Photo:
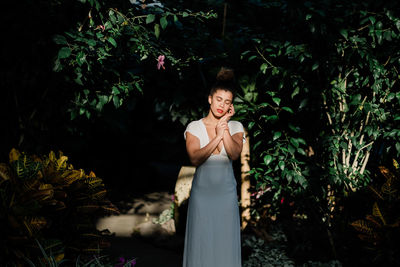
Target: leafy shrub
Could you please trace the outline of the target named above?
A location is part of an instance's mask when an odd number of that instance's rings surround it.
[[[51,253],[56,261],[62,260],[66,254],[71,255],[78,253],[95,253],[108,246],[104,238],[108,235],[107,231],[97,231],[95,224],[97,218],[105,214],[119,214],[118,209],[105,197],[106,191],[101,179],[92,172],[87,176],[82,169],[77,170],[67,163],[68,158],[60,151],[58,156],[52,151],[46,156],[39,157],[34,155],[30,156],[13,148],[9,155],[10,163],[0,163],[0,214],[1,228],[0,232],[1,240],[0,246],[3,261],[20,262],[23,257],[32,259],[40,254],[40,248],[34,240],[38,240],[46,253]]]
[[[358,233],[358,237],[363,241],[368,251],[373,251],[373,262],[377,264],[400,264],[400,260],[399,256],[400,251],[398,247],[400,240],[400,176],[399,165],[394,159],[393,164],[395,168],[394,173],[384,166],[380,166],[379,169],[385,181],[375,186],[369,186],[373,195],[376,199],[372,205],[371,214],[366,215],[364,219],[360,219],[353,222],[351,224]]]

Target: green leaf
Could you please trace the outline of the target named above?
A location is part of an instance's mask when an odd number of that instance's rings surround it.
[[[112,89],[112,93],[115,95],[119,95],[120,93],[120,92],[116,86],[113,86]]]
[[[167,18],[168,17],[164,16],[160,18],[160,24],[162,29],[165,29],[166,28],[168,24]]]
[[[107,39],[109,43],[110,42],[114,47],[117,47],[117,44],[114,38],[112,37],[110,37]]]
[[[305,156],[306,154],[307,153],[303,150],[305,149],[299,148],[297,148],[297,152],[300,153],[300,154]]]
[[[160,25],[159,24],[155,24],[154,27],[154,32],[157,39],[159,38],[160,32]]]
[[[92,47],[96,45],[96,41],[92,39],[88,39],[90,40],[87,40],[87,44],[90,46],[92,46]]]
[[[296,87],[292,94],[291,95],[292,100],[293,99],[295,95],[296,96],[299,92],[299,87]]]
[[[63,47],[59,50],[58,57],[59,59],[66,58],[68,58],[71,54],[71,49],[68,47]]]
[[[147,14],[146,20],[146,24],[149,24],[155,21],[155,17],[156,18],[154,14],[149,14],[148,16]]]
[[[312,67],[312,71],[316,70],[319,66],[319,63],[317,62],[315,63],[314,63]]]
[[[263,159],[265,164],[268,165],[269,165],[272,160],[273,159],[271,155],[265,155]]]
[[[183,12],[182,15],[184,17],[188,17],[189,15],[187,12]]]
[[[306,141],[305,140],[301,138],[297,138],[297,141],[302,144],[305,145],[306,145]]]
[[[343,29],[342,30],[341,28],[340,33],[347,41],[348,37],[348,33],[347,30]]]
[[[281,137],[282,133],[280,132],[275,132],[273,138],[274,141],[279,138]]]
[[[298,141],[294,138],[290,138],[290,142],[297,148],[299,147],[299,145]]]
[[[263,63],[260,67],[260,71],[261,70],[263,74],[265,74],[268,67],[268,64],[267,63]]]
[[[67,44],[67,41],[65,37],[61,35],[56,35],[54,36],[53,37],[53,41],[57,44],[63,45]]]
[[[288,107],[282,107],[282,109],[288,112],[293,114],[294,113],[292,109]]]
[[[250,130],[254,127],[255,123],[256,122],[253,121],[249,122],[248,127],[249,131]]]
[[[113,102],[115,107],[118,108],[119,108],[120,104],[120,100],[118,96],[116,95],[114,95],[113,98]]]
[[[281,99],[276,97],[272,98],[272,99],[279,107]]]
[[[284,161],[279,161],[278,165],[281,170],[284,170],[285,166],[285,165]]]

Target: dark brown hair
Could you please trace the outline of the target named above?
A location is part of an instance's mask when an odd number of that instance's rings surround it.
[[[230,91],[232,94],[232,102],[234,98],[237,88],[236,82],[235,80],[234,73],[233,69],[224,67],[221,67],[221,68],[218,73],[216,79],[216,81],[211,88],[209,95],[212,96],[217,90],[222,89],[220,90]]]

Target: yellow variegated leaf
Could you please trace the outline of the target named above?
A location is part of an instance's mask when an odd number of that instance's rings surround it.
[[[58,262],[59,262],[64,259],[65,256],[64,253],[61,253],[55,256],[54,257],[55,261]]]
[[[32,180],[24,181],[22,186],[23,192],[27,192],[32,190],[35,189],[36,189],[37,185],[39,182],[39,180],[34,179],[30,179]]]
[[[95,177],[96,177],[95,173],[92,171],[91,171],[88,177],[94,178]]]
[[[107,214],[112,215],[119,215],[120,213],[118,209],[119,208],[117,208],[113,206],[102,206],[102,208]]]
[[[12,148],[9,154],[9,157],[10,163],[16,160],[18,160],[21,154],[19,151],[14,148]]]
[[[89,178],[85,179],[85,183],[89,185],[90,188],[96,187],[102,184],[102,179],[97,177],[87,177]]]
[[[377,218],[371,215],[367,215],[366,217],[366,221],[367,220],[373,224],[375,228],[381,228],[382,226],[382,224],[381,223],[377,221]]]
[[[41,190],[53,189],[53,185],[51,184],[42,184],[44,183],[40,184],[38,189]]]
[[[37,231],[43,228],[47,225],[47,220],[43,217],[25,217],[24,222],[25,222],[29,223],[30,227],[36,231]]]
[[[106,194],[106,190],[102,190],[98,192],[91,195],[92,199],[94,199],[98,200],[104,198]]]
[[[359,220],[352,222],[350,225],[354,227],[356,230],[365,234],[372,234],[373,230],[373,229],[369,224],[367,221],[363,220]]]
[[[54,190],[52,189],[49,189],[45,190],[41,190],[37,191],[31,195],[32,198],[37,200],[39,201],[43,201],[50,200],[54,195]]]
[[[61,175],[59,180],[58,181],[59,183],[68,185],[80,179],[84,176],[84,174],[83,170],[67,170]]]
[[[399,164],[398,163],[394,158],[393,160],[393,167],[394,165],[395,169],[399,169]]]
[[[55,151],[50,151],[49,156],[49,160],[53,162],[56,162],[57,158],[56,160],[56,156],[54,152]]]
[[[381,212],[377,203],[376,201],[373,205],[373,211],[372,209],[373,215],[374,216],[380,218],[383,224],[386,225],[386,221],[383,216]]]
[[[56,166],[56,170],[59,170],[57,171],[64,169],[68,168],[67,167],[67,163],[66,163],[68,159],[69,158],[65,156],[61,156],[57,161]]]
[[[379,168],[381,172],[387,180],[394,180],[395,178],[395,177],[390,171],[390,170],[383,166],[379,166]]]

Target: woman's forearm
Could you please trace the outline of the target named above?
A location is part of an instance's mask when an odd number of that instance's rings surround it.
[[[197,166],[201,165],[204,161],[208,159],[221,141],[223,137],[224,136],[215,136],[206,146],[191,153],[189,155],[191,163],[195,166]]]
[[[239,158],[241,151],[241,146],[233,139],[228,130],[225,130],[223,138],[223,143],[226,151],[229,157],[233,160],[235,160]]]

